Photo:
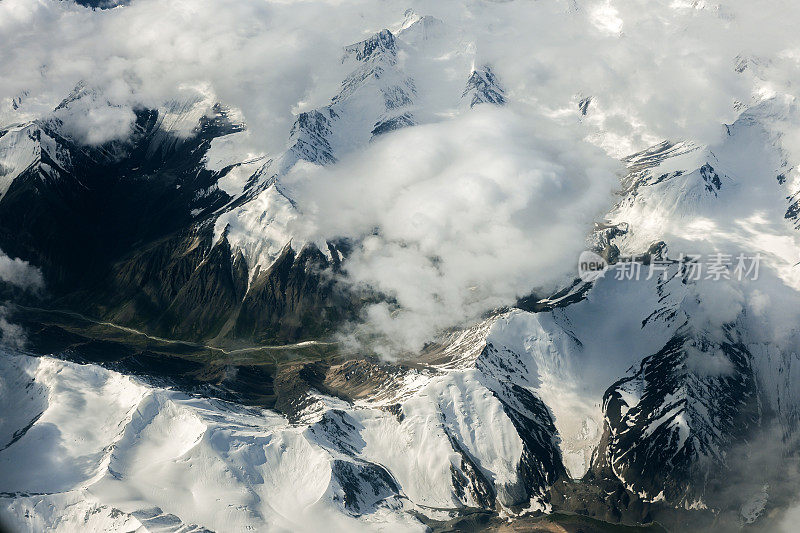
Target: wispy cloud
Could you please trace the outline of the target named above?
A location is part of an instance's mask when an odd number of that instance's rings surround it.
[[[0,281],[7,283],[26,290],[38,291],[44,287],[44,280],[41,272],[38,268],[23,260],[18,258],[12,259],[0,249]]]

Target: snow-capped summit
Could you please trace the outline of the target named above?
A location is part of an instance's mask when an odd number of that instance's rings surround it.
[[[405,18],[395,31],[396,34],[401,36],[403,41],[417,45],[424,45],[425,42],[442,36],[446,31],[445,25],[443,21],[435,17],[428,15],[420,15],[412,9],[408,9],[405,13]]]
[[[393,34],[387,29],[384,29],[365,40],[345,47],[344,52],[343,62],[352,57],[357,61],[364,61],[375,60],[380,55],[386,54],[391,57],[396,56],[397,50],[396,40]]]
[[[497,79],[489,66],[483,66],[473,71],[468,80],[464,91],[461,97],[468,101],[470,107],[483,103],[489,103],[497,105],[504,105],[506,101],[503,90],[499,84]]]
[[[67,172],[71,170],[71,159],[69,151],[63,144],[63,140],[58,137],[48,125],[33,122],[25,124],[10,126],[0,131],[0,199],[8,191],[15,179],[27,172],[35,172],[44,177],[53,177],[60,171]]]

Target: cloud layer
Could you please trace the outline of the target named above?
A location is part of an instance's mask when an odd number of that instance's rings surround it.
[[[792,75],[800,60],[800,39],[792,26],[800,13],[798,3],[780,0],[770,3],[742,1],[718,2],[670,0],[649,1],[646,10],[637,0],[567,0],[548,2],[439,1],[335,2],[136,0],[127,6],[100,12],[57,0],[4,0],[0,5],[0,101],[0,122],[46,114],[81,80],[101,89],[116,111],[96,111],[84,126],[105,135],[83,136],[88,142],[99,142],[126,132],[119,122],[131,118],[130,109],[138,105],[156,106],[171,98],[181,97],[187,86],[207,85],[221,101],[241,109],[253,133],[253,146],[270,154],[281,150],[296,111],[325,104],[342,79],[340,59],[342,46],[399,21],[407,7],[436,16],[455,27],[480,61],[494,64],[512,98],[546,114],[573,116],[578,97],[593,96],[587,125],[607,149],[619,155],[663,138],[692,137],[707,142],[722,134],[721,124],[736,117],[734,104],[775,92],[797,91]],[[10,108],[17,97],[17,109]]]
[[[351,280],[392,296],[398,305],[378,304],[368,309],[369,323],[404,349],[417,350],[439,330],[476,318],[489,309],[507,304],[537,288],[551,289],[574,274],[575,262],[592,223],[609,206],[619,164],[600,150],[581,141],[579,131],[557,125],[553,121],[490,106],[480,106],[455,119],[400,131],[373,142],[368,149],[331,167],[299,166],[283,181],[303,212],[294,231],[313,240],[347,237],[363,239],[344,265]]]

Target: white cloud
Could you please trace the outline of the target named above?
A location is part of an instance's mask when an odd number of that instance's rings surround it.
[[[463,323],[494,307],[508,305],[537,287],[549,288],[574,277],[575,263],[592,223],[610,203],[619,163],[580,140],[580,133],[543,118],[522,115],[512,110],[481,106],[451,121],[401,130],[373,142],[368,149],[331,167],[300,166],[283,181],[304,212],[297,233],[306,233],[309,240],[340,237],[365,238],[345,264],[350,279],[395,297],[400,309],[382,303],[369,309],[369,323],[403,349],[417,350],[439,330]]]
[[[44,281],[41,271],[27,262],[18,258],[12,259],[0,249],[0,281],[11,284],[26,290],[41,290],[44,286]]]
[[[705,377],[716,377],[732,375],[735,369],[732,363],[722,349],[712,348],[708,351],[702,351],[692,346],[685,346],[687,354],[686,364],[689,371],[698,376]]]
[[[8,311],[5,306],[0,306],[0,347],[15,349],[23,349],[27,343],[27,337],[22,327],[16,324],[9,322],[6,317]]]
[[[12,259],[0,249],[0,281],[29,291],[36,292],[41,291],[45,285],[41,271],[29,263],[18,258]],[[23,349],[27,342],[27,337],[22,326],[12,323],[7,319],[8,309],[5,305],[0,305],[0,347],[15,349]]]
[[[22,106],[12,115],[8,108],[0,110],[0,121],[30,118],[49,112],[82,80],[102,93],[114,107],[91,115],[77,126],[86,129],[79,137],[92,143],[120,132],[122,119],[137,106],[156,107],[173,98],[182,96],[181,86],[207,83],[222,102],[240,108],[258,138],[260,150],[275,151],[283,147],[293,119],[291,110],[300,99],[315,103],[319,94],[329,95],[338,85],[342,45],[363,38],[362,30],[377,24],[364,3],[342,8],[334,3],[292,3],[224,0],[182,1],[137,0],[130,5],[108,11],[92,11],[69,2],[10,0],[0,3],[0,38],[5,49],[0,59],[0,95],[10,99],[23,93]]]
[[[436,16],[456,27],[463,43],[469,43],[481,62],[493,63],[513,99],[550,113],[574,112],[577,93],[594,96],[587,127],[597,130],[609,150],[624,152],[666,137],[688,137],[710,142],[723,133],[718,124],[734,120],[734,100],[747,101],[766,90],[796,92],[795,72],[800,41],[792,23],[800,13],[796,2],[776,1],[767,10],[746,1],[725,2],[719,6],[661,0],[649,3],[646,10],[635,0],[575,0],[556,2],[390,1],[377,4],[363,0],[345,3],[333,1],[302,2],[221,0],[191,1],[136,0],[126,7],[96,12],[68,2],[50,0],[4,0],[0,5],[0,38],[5,46],[0,61],[0,92],[9,104],[0,110],[0,121],[49,112],[81,79],[105,92],[114,106],[158,105],[179,94],[182,84],[208,83],[221,101],[242,109],[258,149],[272,154],[282,148],[293,119],[292,110],[322,105],[335,93],[342,77],[341,47],[398,21],[407,7]],[[83,123],[95,135],[83,134],[87,141],[120,132],[123,113],[106,111]],[[733,70],[737,56],[769,59],[738,74]],[[20,109],[11,114],[10,99],[25,93]]]
[[[800,505],[795,505],[787,510],[784,515],[777,524],[777,531],[781,533],[796,533],[798,523],[800,520]]]
[[[86,98],[82,98],[74,103],[60,115],[65,119],[63,132],[83,144],[96,145],[115,140],[123,140],[128,138],[133,131],[133,123],[136,117],[132,109],[127,106],[97,104]]]
[[[454,46],[493,66],[514,105],[508,112],[479,111],[471,116],[392,135],[336,169],[312,172],[315,191],[303,191],[318,211],[319,233],[362,236],[376,225],[382,230],[357,251],[347,270],[354,279],[395,295],[407,313],[378,306],[371,310],[372,319],[416,347],[434,326],[447,326],[509,301],[532,286],[554,283],[560,262],[574,263],[590,219],[602,211],[613,172],[607,159],[577,142],[586,135],[615,157],[665,138],[688,138],[710,143],[724,134],[720,124],[735,119],[734,103],[771,91],[796,92],[794,79],[800,40],[791,23],[800,7],[784,0],[766,11],[741,0],[718,5],[665,1],[650,2],[646,11],[635,0],[575,0],[556,2],[395,1],[309,2],[218,0],[140,0],[111,11],[91,11],[68,2],[7,0],[0,3],[0,37],[7,52],[0,56],[0,95],[25,95],[18,110],[0,109],[0,122],[47,114],[81,79],[103,97],[85,99],[66,117],[69,134],[91,145],[127,135],[136,106],[156,107],[173,98],[184,98],[186,86],[206,86],[220,101],[240,109],[250,131],[243,152],[277,154],[284,149],[295,111],[327,104],[346,74],[340,60],[343,46],[397,22],[408,7],[439,18],[458,30]],[[576,95],[593,96],[588,116],[578,123]],[[735,72],[736,59],[752,58],[743,73]],[[398,316],[417,315],[414,328]],[[420,95],[435,102],[437,95]]]

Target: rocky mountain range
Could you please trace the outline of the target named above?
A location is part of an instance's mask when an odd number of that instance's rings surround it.
[[[800,109],[792,95],[776,93],[737,106],[737,117],[712,144],[692,137],[664,140],[619,160],[613,195],[580,244],[607,262],[603,277],[581,280],[576,258],[556,284],[530,285],[515,298],[438,331],[423,347],[387,356],[378,347],[378,334],[358,330],[378,303],[399,313],[408,302],[390,288],[357,282],[353,264],[374,238],[391,234],[378,224],[368,233],[322,235],[307,229],[317,207],[306,196],[301,173],[341,168],[388,139],[471,114],[492,113],[532,97],[507,88],[502,69],[479,58],[454,24],[408,9],[401,21],[340,49],[344,78],[323,106],[298,110],[279,153],[249,153],[251,128],[242,112],[205,87],[192,90],[190,98],[135,108],[131,131],[123,138],[93,144],[75,134],[73,123],[86,108],[117,106],[106,88],[83,79],[54,109],[31,120],[0,124],[0,250],[15,272],[35,270],[34,283],[0,275],[2,353],[0,363],[0,524],[14,531],[465,531],[776,531],[798,496],[798,293],[796,259],[800,183],[790,142],[800,121]],[[590,138],[593,114],[601,113],[593,98],[580,94],[565,115]],[[377,163],[364,182],[389,179]]]

